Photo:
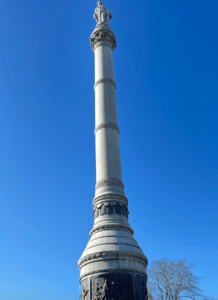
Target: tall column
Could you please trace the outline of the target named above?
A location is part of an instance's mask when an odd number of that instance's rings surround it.
[[[89,300],[107,300],[112,299],[147,300],[147,277],[146,273],[147,263],[147,259],[133,237],[133,231],[128,222],[128,201],[125,195],[122,179],[119,138],[119,133],[116,98],[116,85],[114,76],[113,55],[113,51],[116,46],[116,38],[109,26],[109,22],[112,16],[102,4],[99,0],[94,15],[97,22],[96,28],[91,35],[91,45],[95,55],[95,130],[96,152],[96,176],[95,197],[93,201],[93,206],[94,226],[90,233],[91,238],[78,263],[80,270],[80,280],[82,287],[82,299]]]
[[[110,44],[99,43],[97,47],[94,46],[95,58],[95,118],[96,150],[96,174],[97,184],[106,179],[114,178],[121,182],[122,181],[120,157],[119,140],[119,133],[117,113],[116,100],[114,75],[112,49]]]

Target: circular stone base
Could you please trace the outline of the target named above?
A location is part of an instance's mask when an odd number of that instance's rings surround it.
[[[82,287],[81,290],[81,300],[147,300],[147,275],[134,272],[118,271],[113,272],[109,271],[107,272],[98,273],[83,278],[80,282]]]

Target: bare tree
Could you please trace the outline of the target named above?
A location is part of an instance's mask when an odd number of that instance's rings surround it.
[[[185,260],[177,260],[179,261],[164,259],[159,260],[161,261],[155,260],[148,269],[148,300],[178,300],[182,298],[189,298],[193,300],[199,300],[197,299],[208,300],[212,298],[206,297],[203,293],[199,286],[200,277],[196,277],[193,272],[194,266]]]

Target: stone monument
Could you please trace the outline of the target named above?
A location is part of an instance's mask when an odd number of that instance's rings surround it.
[[[95,127],[96,157],[96,176],[95,197],[93,201],[93,208],[94,226],[90,233],[90,239],[78,263],[80,271],[81,295],[81,300],[147,300],[147,279],[146,270],[148,261],[146,257],[133,236],[133,231],[128,222],[128,201],[124,192],[124,185],[122,180],[119,139],[119,132],[116,99],[116,86],[114,77],[113,52],[116,46],[116,37],[109,25],[112,14],[108,12],[107,8],[103,6],[101,1],[98,1],[94,14],[97,24],[90,38],[92,49],[95,55]]]

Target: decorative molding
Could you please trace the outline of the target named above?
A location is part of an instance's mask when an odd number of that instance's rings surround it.
[[[95,219],[100,216],[107,214],[117,214],[125,216],[127,219],[129,212],[127,206],[118,202],[111,202],[107,203],[103,203],[98,206],[95,207],[93,213],[93,215],[94,219]]]
[[[124,189],[124,185],[123,185],[122,181],[116,178],[105,178],[107,179],[102,179],[97,182],[95,187],[95,191],[96,190],[101,187],[105,186],[114,185],[118,186]]]
[[[120,132],[120,131],[117,125],[113,123],[103,123],[99,125],[98,125],[95,130],[94,133],[96,134],[98,130],[102,129],[103,128],[109,128],[114,129],[118,131],[118,135]]]
[[[91,45],[93,50],[94,50],[97,48],[97,44],[98,46],[103,45],[108,46],[112,48],[112,50],[114,50],[116,46],[116,38],[113,32],[109,29],[96,29],[92,34],[90,38]],[[100,43],[102,44],[99,44]]]
[[[108,259],[131,259],[140,261],[143,265],[144,264],[147,268],[148,260],[146,257],[146,256],[135,253],[129,252],[119,252],[114,251],[112,252],[102,252],[94,254],[91,254],[87,256],[81,258],[78,263],[79,268],[81,269],[82,266],[87,263],[97,261]]]
[[[116,224],[112,224],[110,225],[105,225],[99,226],[95,228],[93,228],[90,232],[90,236],[92,236],[96,233],[101,232],[99,231],[110,230],[120,230],[125,231],[133,235],[134,233],[133,229],[129,227]]]
[[[112,84],[115,88],[116,90],[116,85],[114,81],[109,78],[102,78],[100,79],[96,82],[94,86],[94,91],[95,89],[98,84],[106,82]]]

